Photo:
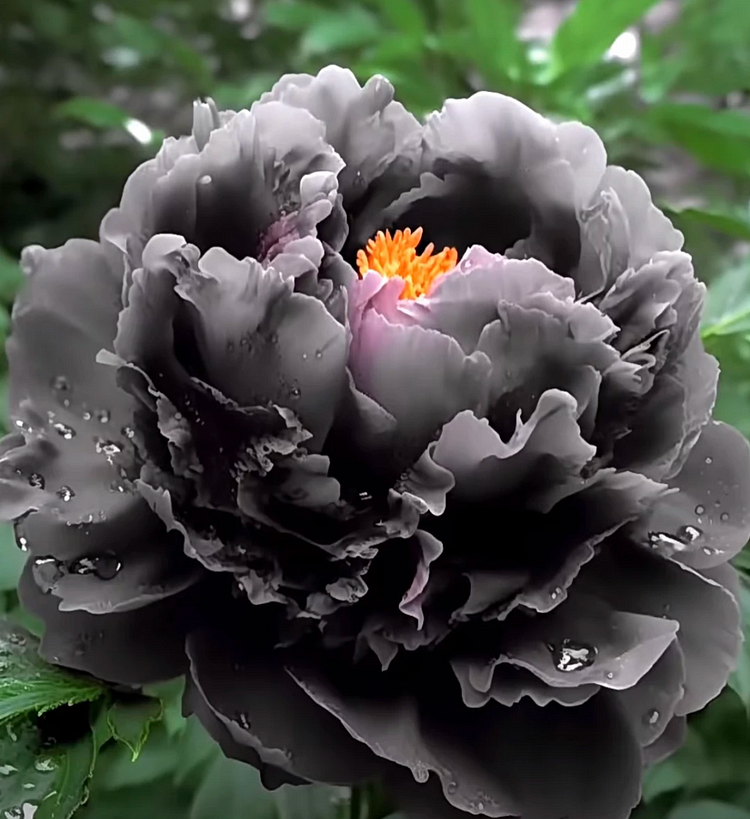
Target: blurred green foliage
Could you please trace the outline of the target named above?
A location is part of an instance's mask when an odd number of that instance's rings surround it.
[[[331,62],[349,66],[361,80],[380,72],[395,84],[398,98],[420,116],[445,100],[488,88],[510,94],[553,118],[575,118],[595,127],[605,140],[611,161],[644,173],[658,201],[682,231],[709,293],[703,333],[706,345],[721,361],[722,375],[717,414],[750,436],[750,9],[747,0],[584,0],[576,2],[499,0],[1,0],[0,5],[0,345],[9,332],[11,303],[21,280],[16,258],[25,244],[57,245],[74,236],[96,236],[100,218],[118,199],[124,181],[136,165],[153,154],[163,136],[188,130],[192,99],[210,94],[222,107],[246,108],[284,72],[314,71]],[[106,698],[64,709],[96,730],[59,749],[61,770],[40,769],[37,724],[27,717],[0,730],[0,747],[23,747],[36,783],[43,774],[69,789],[38,811],[37,818],[128,819],[138,815],[181,819],[382,819],[389,811],[370,794],[354,801],[341,789],[319,788],[264,792],[252,769],[224,759],[197,724],[179,715],[179,687],[166,686],[138,701]],[[691,723],[686,748],[648,774],[637,819],[750,819],[750,648],[746,647],[729,689]],[[18,614],[13,590],[22,560],[8,528],[0,531],[0,610]],[[750,554],[736,560],[743,575],[742,599],[747,634],[750,624]],[[0,353],[0,427],[7,428],[5,358]],[[92,688],[57,695],[78,702],[98,697]],[[89,801],[76,811],[88,787]]]

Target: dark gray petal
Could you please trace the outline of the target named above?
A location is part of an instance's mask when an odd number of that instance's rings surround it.
[[[675,716],[670,721],[662,733],[652,744],[643,749],[643,757],[645,765],[654,765],[669,757],[684,744],[687,734],[687,719],[683,716]]]
[[[219,248],[213,248],[202,257],[196,269],[187,270],[180,277],[175,291],[195,309],[198,344],[205,367],[214,386],[243,406],[264,405],[269,402],[293,408],[320,447],[327,434],[346,379],[347,340],[345,328],[335,320],[318,300],[292,291],[292,282],[272,268],[265,270],[254,260],[238,261]]]
[[[375,754],[410,769],[419,787],[424,787],[433,771],[439,780],[447,803],[464,812],[495,817],[523,815],[524,819],[559,819],[563,814],[571,819],[625,819],[640,796],[641,759],[638,745],[612,699],[601,694],[572,709],[554,704],[541,708],[525,700],[509,708],[492,701],[480,709],[466,709],[455,686],[438,691],[437,679],[432,692],[428,683],[418,700],[408,693],[397,694],[381,689],[380,693],[361,694],[341,687],[312,670],[295,666],[291,671],[300,685],[317,703],[337,717],[354,737],[369,745]],[[545,787],[539,787],[539,771],[544,771]],[[442,815],[453,817],[457,813],[449,810]]]
[[[656,741],[667,728],[684,693],[685,667],[679,644],[675,641],[671,643],[664,653],[648,672],[633,686],[617,693],[618,701],[629,717],[633,730],[641,745],[646,746]]]
[[[417,530],[414,535],[414,541],[418,546],[421,554],[418,560],[414,578],[409,588],[400,601],[399,610],[403,613],[416,619],[419,630],[424,626],[424,614],[422,610],[422,599],[429,580],[429,574],[430,564],[441,556],[444,547],[435,537],[424,531]]]
[[[617,609],[658,617],[664,616],[679,622],[678,642],[684,656],[686,672],[685,695],[676,710],[677,715],[686,715],[702,708],[721,691],[735,665],[741,639],[738,604],[724,586],[681,564],[636,547],[618,548],[612,546],[585,567],[578,579],[577,587],[604,597]]]
[[[668,555],[696,569],[702,569],[722,564],[733,557],[744,547],[750,533],[750,448],[745,438],[733,428],[712,420],[705,426],[680,471],[668,484],[675,492],[663,496],[655,507],[652,516],[642,524],[642,537]]]
[[[200,609],[211,604],[209,590],[202,584],[148,606],[125,612],[93,615],[86,612],[62,612],[57,609],[58,598],[43,593],[34,581],[30,562],[21,577],[19,593],[23,605],[34,615],[42,620],[45,626],[40,652],[46,660],[60,665],[89,673],[101,679],[118,684],[139,685],[174,678],[187,670],[187,660],[184,650],[185,636]]]
[[[399,103],[393,100],[394,89],[383,76],[371,77],[362,88],[351,70],[335,66],[326,66],[316,76],[287,74],[279,80],[271,91],[261,97],[253,110],[272,100],[277,100],[289,106],[304,108],[325,125],[326,138],[346,164],[338,176],[346,208],[350,208],[363,194],[370,183],[384,172],[397,156],[416,152],[420,127],[418,121]]]
[[[561,301],[574,298],[573,282],[548,270],[542,263],[534,259],[521,260],[509,259],[476,246],[468,250],[455,269],[437,279],[431,289],[428,296],[418,300],[399,302],[399,312],[424,327],[438,330],[456,339],[468,355],[475,350],[483,328],[498,317],[498,305],[501,301],[525,307],[534,306],[534,297],[540,293],[547,293]]]
[[[585,684],[593,684],[617,690],[627,689],[636,684],[654,665],[674,640],[680,624],[673,620],[616,610],[594,598],[572,591],[565,602],[543,617],[531,618],[526,623],[517,619],[505,621],[500,639],[501,653],[492,663],[508,663],[528,670],[550,685],[561,687],[575,687]],[[493,664],[478,667],[478,675],[471,678],[478,690],[487,690],[491,682]]]
[[[393,325],[374,311],[368,311],[363,318],[359,331],[351,343],[350,366],[357,388],[376,401],[395,418],[398,425],[397,458],[402,457],[405,465],[415,460],[425,449],[440,427],[462,410],[478,408],[482,402],[489,365],[487,358],[482,352],[466,356],[454,340],[440,333],[415,326]]]
[[[512,706],[528,696],[536,705],[543,707],[553,702],[561,705],[574,706],[584,703],[600,690],[599,686],[592,684],[585,684],[575,687],[558,687],[547,684],[538,677],[525,669],[507,665],[498,665],[493,668],[491,683],[487,690],[479,690],[472,682],[472,670],[475,660],[453,660],[451,665],[461,686],[463,700],[466,705],[473,708],[482,707],[492,700],[506,706]]]
[[[401,477],[398,484],[399,491],[407,495],[416,502],[423,514],[428,512],[433,515],[442,515],[446,508],[448,493],[454,489],[455,479],[451,471],[438,464],[435,458],[435,444],[431,444],[414,465],[407,470]]]
[[[279,655],[266,643],[267,634],[257,634],[257,638],[248,640],[245,633],[241,642],[233,642],[226,635],[196,632],[187,639],[192,685],[214,715],[229,733],[234,747],[243,747],[257,754],[260,762],[312,781],[349,784],[375,776],[381,766],[365,746],[352,740],[337,721],[305,695],[288,674]]]
[[[538,404],[525,423],[519,419],[512,437],[505,443],[485,419],[479,419],[470,411],[461,412],[443,428],[433,454],[434,460],[453,474],[456,481],[454,497],[475,502],[490,502],[526,488],[527,508],[548,511],[560,497],[555,490],[561,490],[564,494],[582,487],[581,469],[595,456],[596,448],[582,440],[576,419],[577,405],[574,397],[559,390],[548,390],[540,396]]]

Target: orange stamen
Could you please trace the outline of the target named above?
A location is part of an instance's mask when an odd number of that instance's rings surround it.
[[[440,275],[454,268],[459,260],[456,248],[447,247],[433,256],[434,244],[430,243],[418,256],[416,249],[422,237],[423,231],[420,227],[412,232],[411,229],[399,230],[392,236],[390,231],[379,231],[375,238],[369,240],[365,248],[357,252],[357,263],[361,276],[372,270],[387,278],[401,277],[406,284],[399,298],[403,299],[412,299],[427,294],[434,280]]]

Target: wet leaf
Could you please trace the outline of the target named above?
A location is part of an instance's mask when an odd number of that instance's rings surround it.
[[[160,698],[143,697],[123,698],[117,700],[108,708],[107,719],[113,737],[124,744],[131,752],[133,762],[138,758],[148,738],[152,724],[162,719],[164,712],[164,705]]]

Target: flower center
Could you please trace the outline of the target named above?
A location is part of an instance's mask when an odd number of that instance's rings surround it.
[[[420,227],[412,232],[411,229],[399,230],[392,236],[390,231],[379,231],[375,238],[369,240],[365,248],[358,251],[357,256],[358,269],[363,277],[370,269],[388,278],[401,277],[406,284],[399,298],[403,299],[413,299],[426,294],[429,290],[432,283],[438,276],[454,268],[459,260],[456,248],[447,247],[433,256],[434,244],[430,243],[418,256],[416,249],[422,237],[423,231]]]

